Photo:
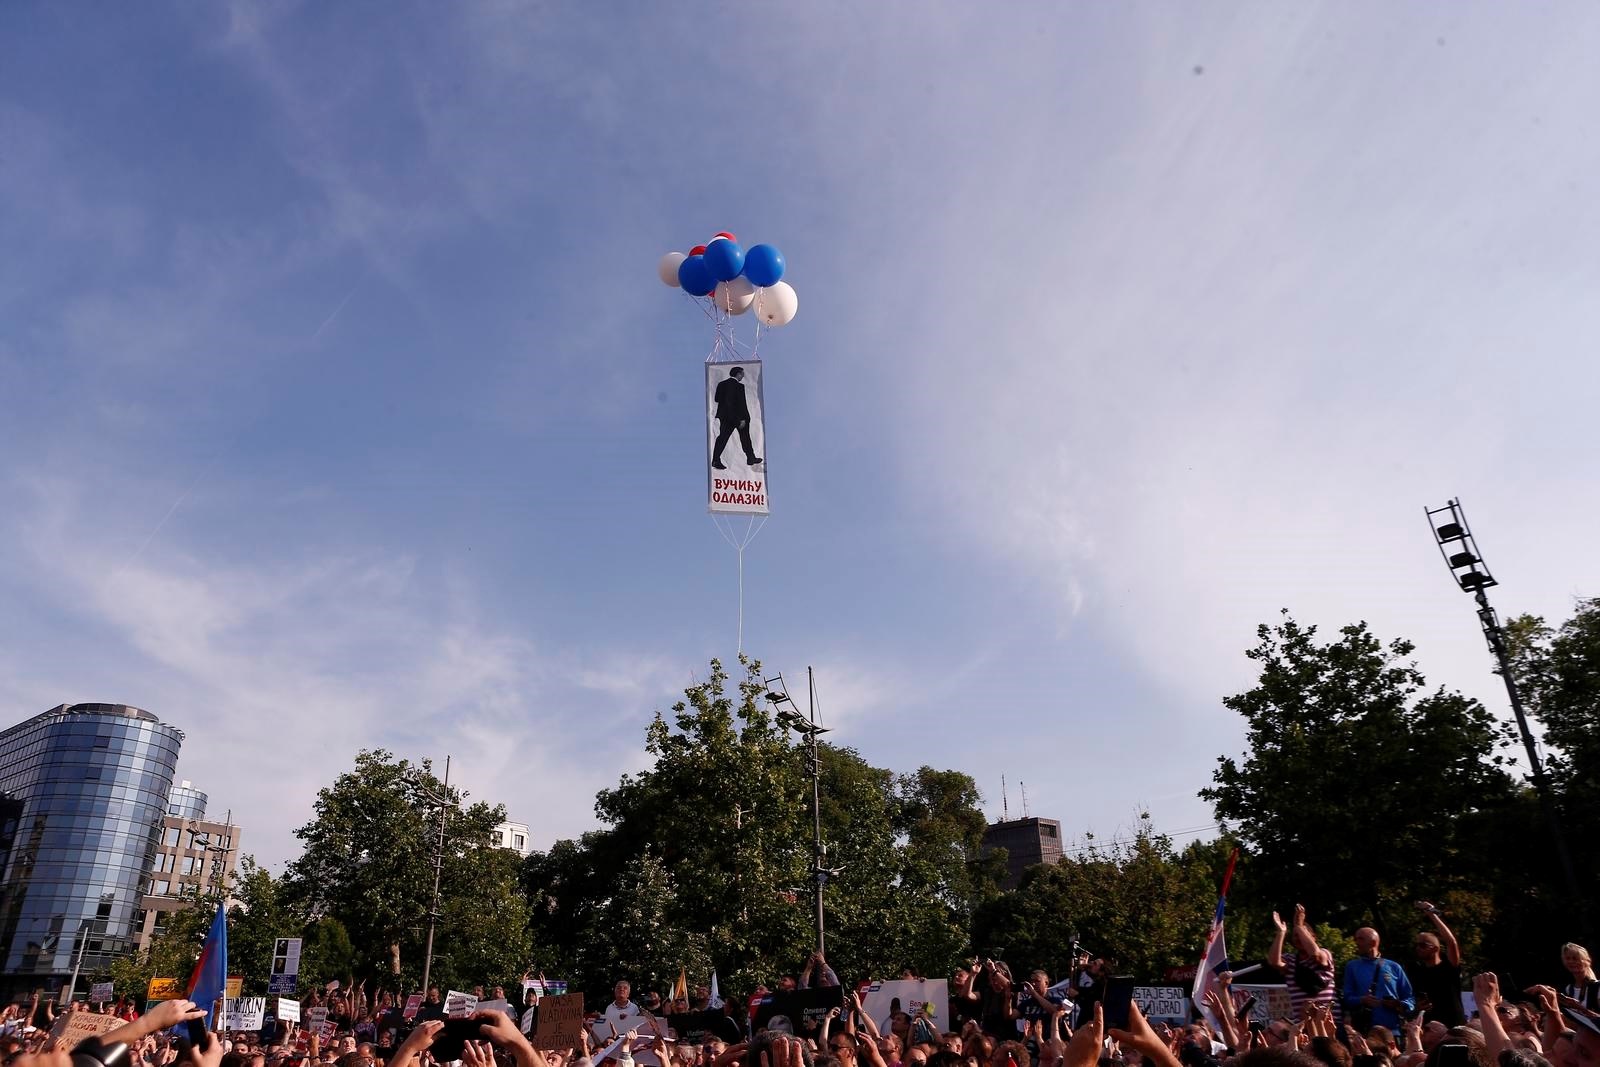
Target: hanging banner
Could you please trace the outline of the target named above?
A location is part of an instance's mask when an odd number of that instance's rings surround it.
[[[761,360],[705,363],[706,379],[709,511],[716,513],[763,515],[769,514]]]

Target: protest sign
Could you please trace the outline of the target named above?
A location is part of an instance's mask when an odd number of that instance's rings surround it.
[[[454,990],[450,990],[447,995],[445,1003],[445,1013],[448,1018],[470,1018],[475,1011],[478,1002],[476,997],[471,994]]]
[[[921,1012],[932,1022],[936,1030],[943,1031],[948,1026],[948,981],[944,979],[931,980],[903,980],[871,983],[862,997],[862,1010],[875,1022],[879,1023],[881,1032],[888,1032],[890,1018],[895,1011],[903,1011],[914,1018]]]
[[[90,990],[89,999],[91,1003],[103,1004],[110,1002],[113,998],[113,983],[109,982],[94,983]]]
[[[334,1021],[330,1020],[323,1023],[320,1028],[319,1035],[321,1042],[325,1045],[334,1040],[338,1033],[338,1024]]]
[[[320,1030],[327,1020],[328,1010],[325,1006],[307,1008],[304,1013],[304,1019],[305,1027],[310,1030]]]
[[[274,956],[268,986],[268,993],[293,994],[296,990],[303,938],[279,938],[275,941]]]
[[[56,1051],[70,1052],[82,1041],[91,1037],[98,1037],[122,1025],[123,1021],[113,1015],[105,1015],[84,1011],[77,1011],[62,1015],[57,1018],[50,1032],[55,1042]]]
[[[487,1000],[479,1001],[476,1007],[476,1011],[480,1012],[485,1011],[497,1011],[508,1015],[509,1016],[513,1015],[509,1002],[503,999],[493,999]]]
[[[265,1015],[266,1001],[265,997],[230,999],[224,1018],[224,1029],[231,1031],[258,1031],[262,1029]]]
[[[407,997],[402,1014],[404,1020],[411,1020],[415,1018],[423,1002],[423,994],[412,994]]]
[[[1274,1019],[1291,1018],[1291,999],[1286,985],[1263,985],[1233,983],[1232,989],[1235,993],[1235,1003],[1254,995],[1257,999],[1251,1015],[1251,1019],[1264,1025],[1269,1023]]]
[[[1177,986],[1136,986],[1133,991],[1133,997],[1146,1019],[1187,1023],[1190,1017],[1187,989]]]
[[[581,1041],[584,1022],[584,995],[580,992],[570,994],[546,995],[540,1000],[536,1028],[533,1038],[534,1048],[550,1051],[559,1051],[571,1049]]]
[[[302,1018],[299,1000],[279,996],[277,999],[275,1011],[276,1018],[284,1022],[298,1021]]]
[[[225,991],[224,996],[230,1000],[239,998],[242,994],[242,977],[235,976],[233,977],[228,977],[225,984]]]
[[[153,1001],[159,1001],[177,999],[183,996],[183,990],[177,978],[152,978],[148,986],[147,999]]]
[[[772,1017],[781,1015],[789,1019],[797,1035],[818,1026],[831,1008],[842,1007],[842,988],[837,986],[808,989],[799,989],[787,992],[779,991],[762,998],[757,1005],[754,1020],[754,1028],[764,1028]]]
[[[730,1044],[742,1040],[736,1021],[717,1008],[700,1011],[672,1014],[668,1016],[669,1027],[676,1033],[680,1043],[699,1046],[712,1037],[717,1037]]]

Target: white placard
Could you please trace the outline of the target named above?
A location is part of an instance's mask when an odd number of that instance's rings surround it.
[[[232,1031],[258,1031],[262,1029],[265,1016],[266,1000],[263,996],[237,999],[229,1001],[224,1019],[224,1029]]]
[[[309,1007],[305,1010],[304,1019],[306,1028],[310,1030],[319,1030],[327,1020],[328,1010],[325,1006]]]
[[[1133,999],[1139,1006],[1141,1013],[1148,1019],[1186,1022],[1190,1019],[1188,990],[1183,987],[1157,986],[1136,986],[1133,991]]]
[[[277,1001],[276,1016],[280,1021],[299,1021],[301,1017],[300,1001],[280,996]]]
[[[445,1003],[445,1010],[447,1018],[469,1018],[474,1014],[478,1001],[474,995],[454,990],[450,990],[447,995]]]
[[[756,361],[706,363],[708,509],[714,513],[765,515],[769,513],[762,376],[762,362]]]
[[[880,1032],[888,1032],[890,1016],[896,1010],[905,1012],[914,1019],[923,1010],[939,1032],[949,1030],[948,1009],[949,999],[947,979],[931,980],[902,980],[873,983],[862,998],[862,1010],[875,1022],[880,1022]]]

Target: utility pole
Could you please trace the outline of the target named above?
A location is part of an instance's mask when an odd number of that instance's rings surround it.
[[[821,955],[825,950],[824,889],[828,874],[824,864],[825,857],[820,818],[820,777],[819,730],[817,726],[815,696],[816,692],[813,669],[808,665],[808,707],[811,729],[807,731],[809,742],[809,759],[813,790],[814,837],[813,870],[817,951]]]

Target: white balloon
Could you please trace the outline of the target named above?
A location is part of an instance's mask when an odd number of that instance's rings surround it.
[[[745,313],[750,307],[756,296],[756,287],[746,278],[739,276],[730,281],[718,283],[714,295],[714,302],[718,308],[736,315]]]
[[[773,327],[782,326],[793,320],[798,309],[798,301],[797,292],[786,282],[780,281],[759,291],[755,300],[756,313],[762,324]]]
[[[684,253],[673,251],[663,256],[658,265],[658,274],[662,282],[670,287],[681,288],[678,276],[678,268],[687,257]]]

